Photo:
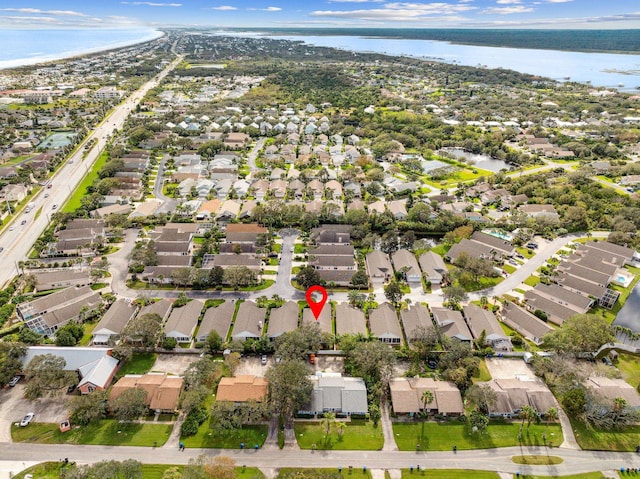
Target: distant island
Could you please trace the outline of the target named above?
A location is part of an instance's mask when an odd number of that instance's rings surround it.
[[[442,41],[468,45],[521,48],[583,52],[632,53],[640,53],[640,30],[586,30],[482,29],[404,29],[382,28],[244,28],[234,30],[267,32],[279,35],[308,35],[353,36],[412,39]]]

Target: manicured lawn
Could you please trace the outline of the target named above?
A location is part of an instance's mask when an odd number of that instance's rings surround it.
[[[529,286],[534,287],[540,282],[540,278],[539,277],[535,275],[530,275],[523,283]]]
[[[11,425],[11,433],[14,442],[24,442],[52,444],[122,445],[135,446],[153,446],[155,442],[159,447],[167,441],[172,429],[172,425],[153,424],[120,423],[111,419],[106,419],[93,424],[75,428],[65,433],[60,432],[58,423],[33,423],[26,427]]]
[[[92,169],[85,176],[72,195],[62,208],[62,212],[73,212],[81,206],[81,199],[87,195],[87,188],[92,185],[94,181],[98,178],[98,171],[107,163],[107,153],[105,150],[97,159],[93,165]]]
[[[465,291],[470,292],[476,291],[493,287],[502,282],[505,278],[502,276],[492,278],[490,277],[480,277],[477,282],[473,282],[469,284],[464,286]]]
[[[517,269],[517,268],[512,265],[508,264],[503,264],[501,267],[503,270],[510,274],[514,273]]]
[[[217,430],[214,425],[210,425],[209,421],[205,421],[200,427],[196,436],[186,437],[181,439],[186,448],[216,448],[239,449],[241,443],[244,443],[246,448],[253,448],[255,444],[262,446],[267,437],[268,428],[266,425],[246,426],[239,430],[225,431]]]
[[[601,472],[592,472],[586,473],[572,475],[560,476],[551,476],[529,475],[520,475],[519,478],[522,479],[550,479],[554,478],[567,479],[605,479],[606,475],[605,477]],[[513,475],[514,479],[516,479],[516,475]]]
[[[620,354],[617,361],[616,365],[622,373],[624,379],[636,389],[640,383],[640,358],[625,354]]]
[[[185,466],[179,465],[149,464],[143,464],[142,467],[143,479],[161,479],[165,471],[170,468],[177,467],[181,472]],[[236,467],[236,478],[241,479],[264,478],[263,473],[258,468],[248,467]]]
[[[472,377],[472,381],[475,383],[476,382],[486,382],[491,380],[492,378],[489,371],[488,370],[485,360],[481,360],[481,361],[479,365],[479,370],[477,375]]]
[[[337,479],[347,476],[345,477],[356,479],[367,479],[371,478],[370,472],[368,469],[365,473],[361,467],[355,467],[350,471],[347,466],[336,466],[335,468],[318,469],[286,468],[280,469],[277,479],[303,479],[308,478],[319,479],[320,477],[328,479]],[[338,471],[338,467],[344,468],[341,474]]]
[[[16,479],[23,479],[27,474],[31,474],[34,477],[41,479],[55,479],[59,478],[62,471],[66,469],[70,469],[72,466],[68,465],[65,467],[61,462],[44,462],[26,469],[13,477]]]
[[[441,256],[443,256],[448,252],[451,247],[451,245],[445,244],[439,244],[432,248],[431,247],[431,251]]]
[[[381,426],[374,428],[372,422],[361,420],[353,420],[347,423],[341,438],[334,429],[325,440],[324,429],[320,423],[302,422],[296,422],[294,425],[294,431],[300,448],[305,449],[311,449],[314,443],[317,450],[381,450],[384,440]]]
[[[78,344],[80,346],[87,346],[90,344],[92,337],[92,332],[97,324],[97,320],[92,322],[88,322],[83,324],[84,329],[84,333]]]
[[[535,455],[522,455],[520,456],[513,456],[512,461],[517,464],[530,465],[555,465],[563,463],[563,458],[557,456]]]
[[[117,377],[121,377],[127,374],[144,374],[150,371],[158,355],[154,353],[133,353],[132,357],[121,367],[117,374]]]
[[[415,451],[416,445],[420,445],[422,450],[451,450],[455,444],[459,450],[505,447],[519,445],[518,434],[520,422],[492,421],[485,433],[473,433],[471,427],[468,423],[459,421],[443,422],[430,422],[423,422],[408,423],[394,423],[393,426],[396,442],[400,450]],[[527,428],[525,423],[522,444],[528,446],[543,445],[542,435],[547,427],[543,424],[532,424]],[[562,443],[563,439],[560,425],[551,424],[546,432],[548,440],[556,444]]]
[[[579,421],[571,420],[572,425],[576,439],[581,448],[589,450],[618,451],[634,451],[640,440],[640,426],[631,426],[621,429],[606,431],[592,428]]]
[[[524,247],[517,247],[516,249],[517,253],[521,254],[522,255],[526,258],[528,259],[534,256],[535,254],[535,252],[534,251]]]
[[[301,254],[305,254],[307,251],[307,249],[305,245],[301,244],[294,244],[294,254],[300,255]]]
[[[500,477],[497,473],[489,471],[482,471],[458,469],[432,470],[421,470],[420,472],[414,471],[412,472],[408,469],[402,469],[402,478],[406,479],[418,477],[422,477],[430,479],[499,479]]]

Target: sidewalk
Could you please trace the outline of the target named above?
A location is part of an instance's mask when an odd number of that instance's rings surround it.
[[[392,424],[389,413],[389,408],[386,401],[381,404],[381,419],[380,424],[382,428],[383,432],[384,440],[383,451],[398,451],[398,448],[395,439],[393,431]]]

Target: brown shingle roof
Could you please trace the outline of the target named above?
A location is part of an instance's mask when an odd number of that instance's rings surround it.
[[[217,389],[216,400],[221,401],[241,402],[256,401],[258,402],[263,401],[267,393],[268,383],[265,378],[249,375],[243,375],[235,377],[226,377],[222,378]]]

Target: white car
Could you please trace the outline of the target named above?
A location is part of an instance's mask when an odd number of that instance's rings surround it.
[[[25,427],[31,422],[34,417],[35,413],[31,412],[24,417],[20,423],[20,424],[21,427]]]

